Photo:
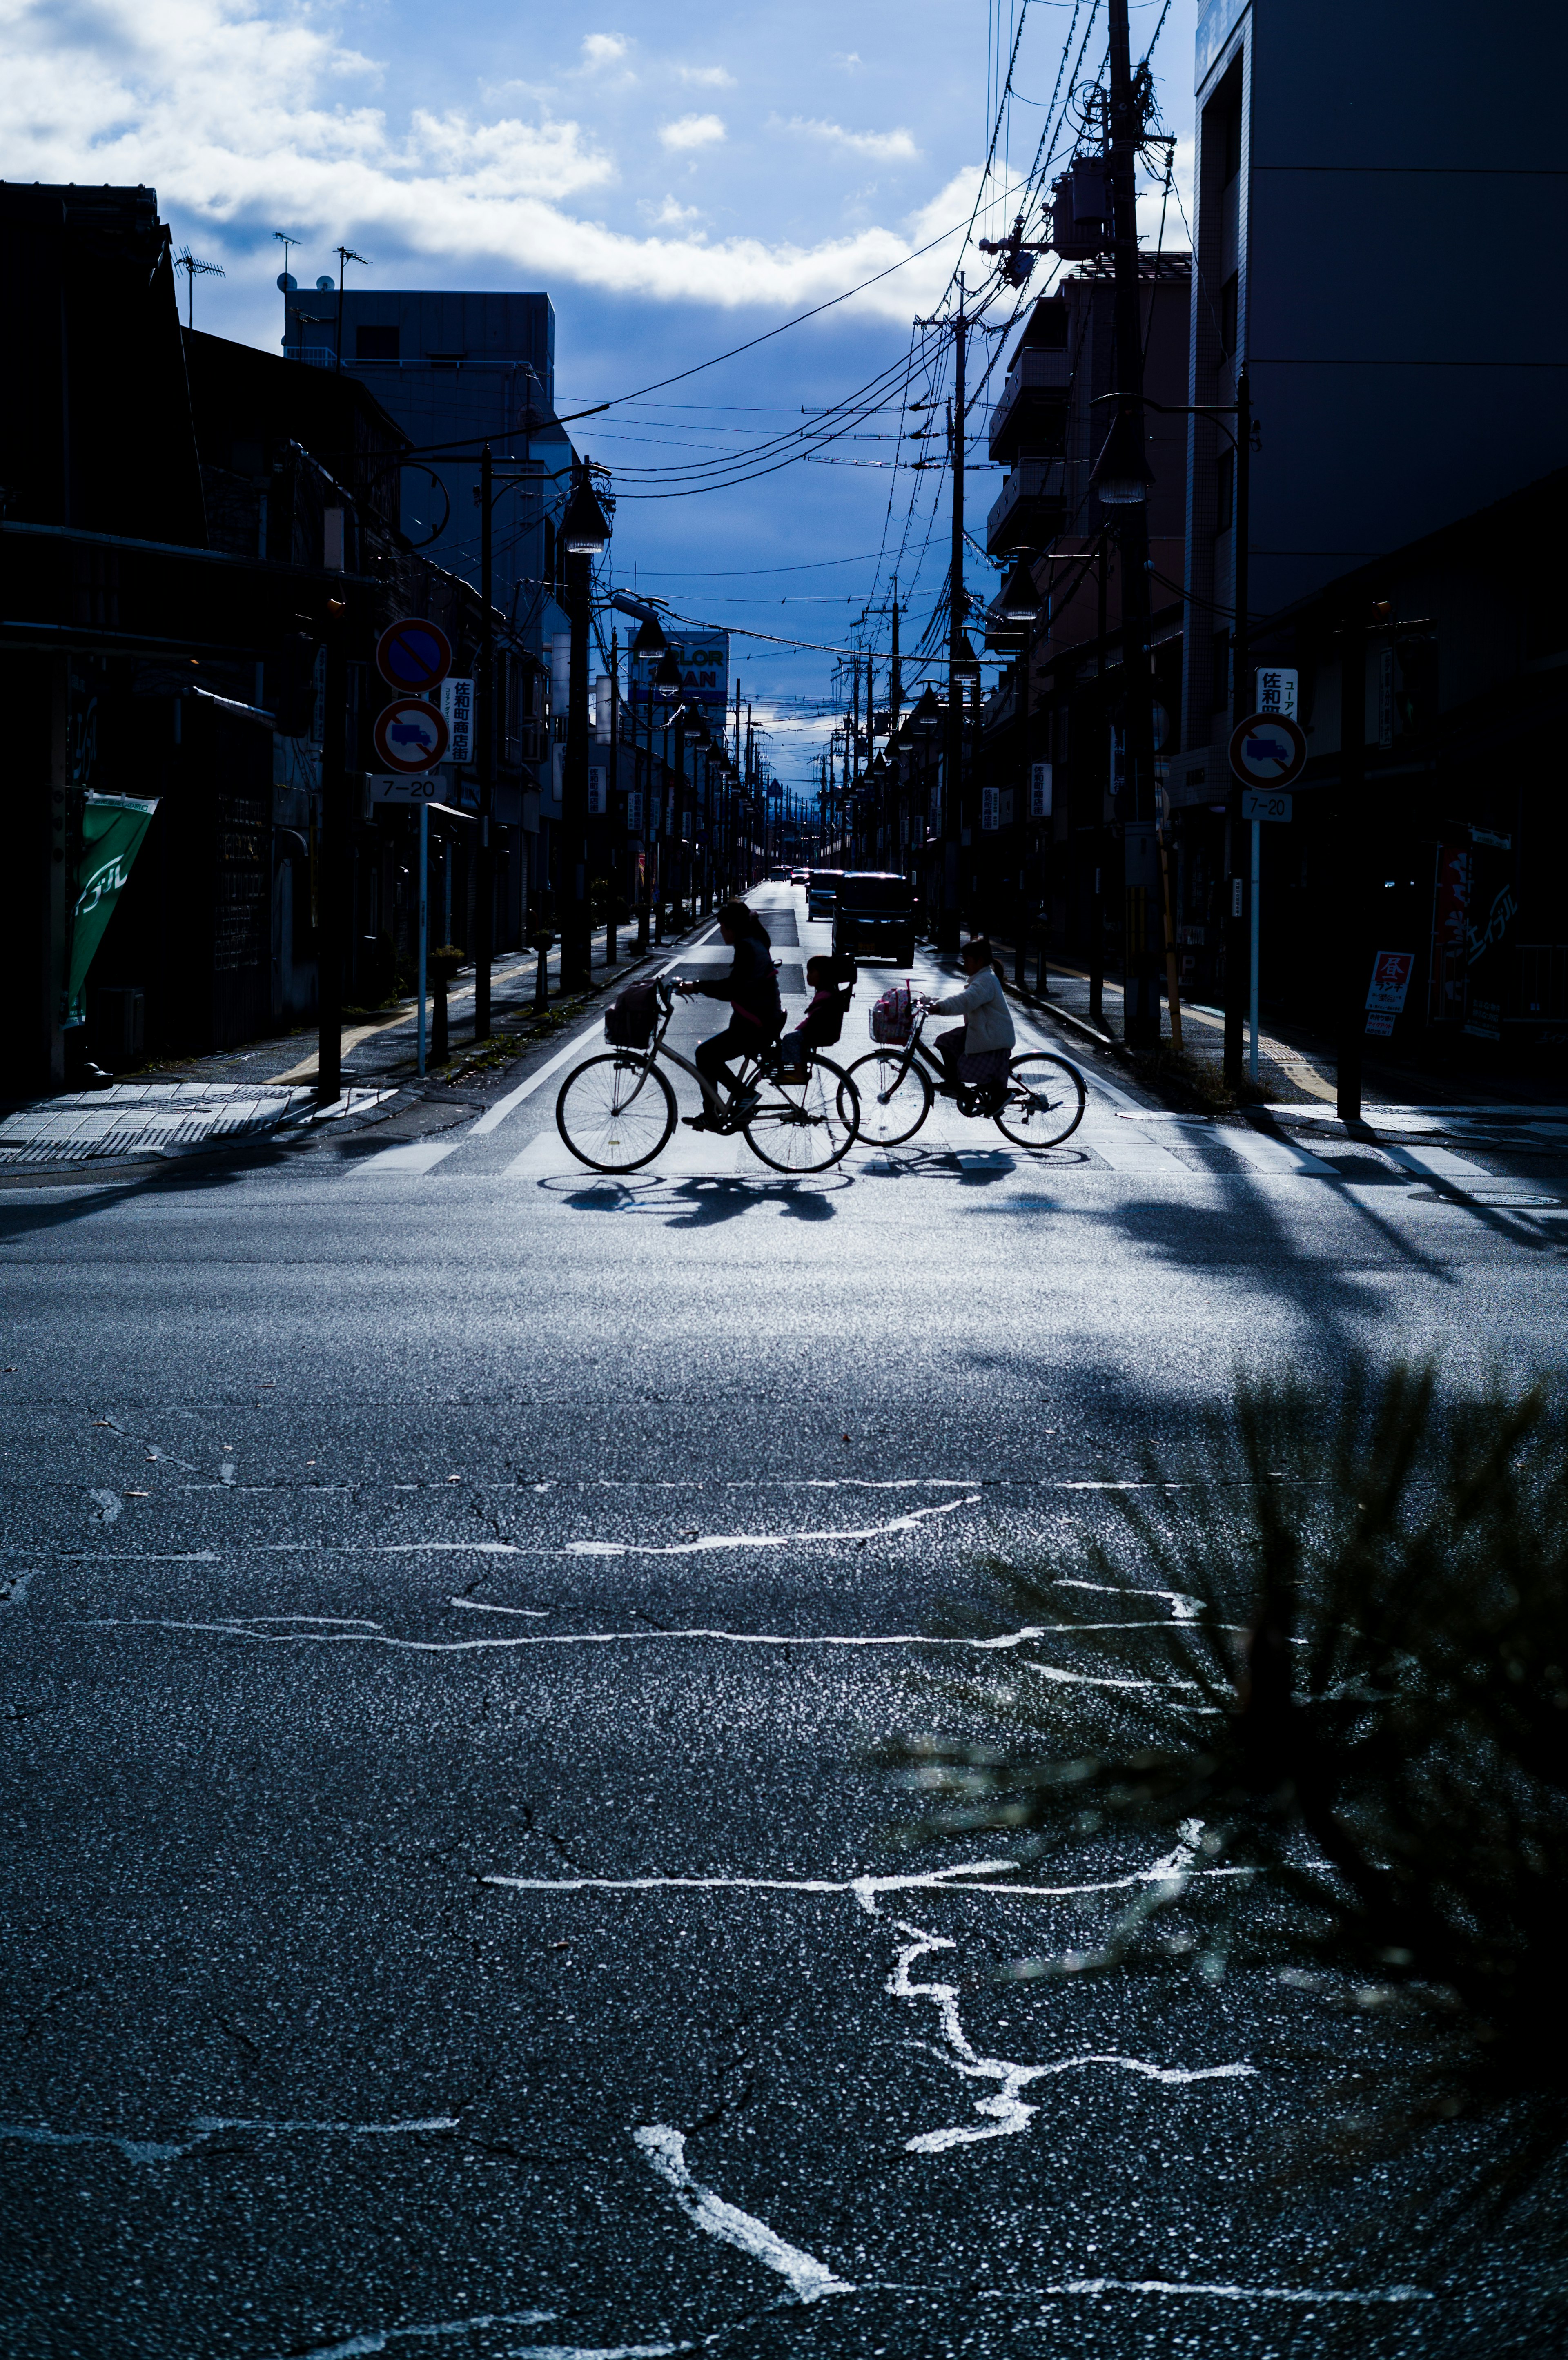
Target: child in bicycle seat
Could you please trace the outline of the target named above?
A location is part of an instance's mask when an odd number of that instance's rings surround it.
[[[838,981],[834,959],[821,954],[807,960],[806,978],[814,992],[802,1022],[781,1038],[779,1052],[781,1081],[798,1082],[806,1078],[809,1046],[822,1045],[836,1037],[840,1020],[836,985]]]

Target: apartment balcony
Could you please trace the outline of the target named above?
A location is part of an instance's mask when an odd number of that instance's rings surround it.
[[[1026,549],[1044,549],[1064,530],[1066,519],[1065,463],[1060,458],[1021,458],[1006,477],[1000,494],[987,515],[986,551],[994,558]]]
[[[1018,353],[992,414],[989,440],[990,458],[1011,464],[1024,448],[1044,453],[1061,450],[1065,431],[1070,368],[1066,349],[1026,348]]]
[[[321,345],[284,344],[283,357],[303,365],[331,369],[336,366],[336,354],[334,348]]]

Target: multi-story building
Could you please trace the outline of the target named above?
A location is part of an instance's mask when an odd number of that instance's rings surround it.
[[[1112,264],[1093,257],[1073,270],[1031,308],[990,417],[989,454],[1009,469],[986,522],[990,555],[1027,557],[1043,606],[1029,639],[1027,694],[1023,658],[1005,669],[983,715],[978,782],[964,844],[965,898],[1009,934],[1030,933],[1047,909],[1056,941],[1089,956],[1096,899],[1114,915],[1121,902],[1105,872],[1117,861],[1115,747],[1121,722],[1121,557],[1116,537],[1089,480],[1113,411],[1104,398],[1118,389]],[[1147,414],[1151,482],[1148,510],[1151,599],[1163,735],[1173,732],[1177,650],[1185,519],[1185,404],[1191,257],[1184,252],[1148,252],[1138,257],[1144,385],[1152,406]],[[1029,792],[1029,772],[1040,760],[1051,765],[1050,811]],[[990,642],[1005,649],[1008,634],[991,630]]]
[[[1249,614],[1267,619],[1383,552],[1400,548],[1546,475],[1563,457],[1563,398],[1568,373],[1568,313],[1552,293],[1561,275],[1561,92],[1568,67],[1568,16],[1541,8],[1491,27],[1457,0],[1367,7],[1349,0],[1200,0],[1196,45],[1195,235],[1189,401],[1229,405],[1245,367],[1260,431],[1251,466]],[[1172,784],[1178,798],[1200,803],[1225,790],[1222,741],[1230,707],[1229,622],[1235,598],[1235,469],[1225,433],[1194,421],[1188,453],[1188,628],[1181,735],[1188,760]]]
[[[545,293],[397,290],[367,287],[344,290],[341,301],[335,289],[285,290],[285,351],[291,356],[343,374],[365,386],[408,436],[409,451],[403,469],[400,522],[410,542],[438,563],[478,587],[481,571],[480,455],[488,440],[496,470],[526,477],[495,491],[492,531],[493,601],[515,641],[550,672],[553,647],[568,634],[555,526],[570,489],[573,446],[554,415],[555,311]],[[520,826],[528,848],[528,892],[536,906],[549,890],[553,827],[560,818],[560,762],[542,739],[520,810],[499,814]]]

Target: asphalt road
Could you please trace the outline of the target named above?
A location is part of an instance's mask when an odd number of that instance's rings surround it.
[[[868,1744],[942,1717],[941,1680],[975,1655],[931,1636],[939,1600],[976,1590],[984,1555],[1062,1546],[1149,1439],[1177,1441],[1244,1366],[1334,1378],[1356,1348],[1438,1354],[1451,1371],[1536,1368],[1563,1355],[1564,1225],[1549,1163],[1469,1181],[1365,1148],[1258,1160],[1097,1084],[1082,1133],[1038,1159],[945,1111],[911,1147],[789,1183],[732,1142],[681,1136],[652,1171],[614,1183],[575,1168],[553,1131],[554,1076],[480,1130],[387,1153],[371,1139],[181,1167],[156,1184],[39,1189],[2,1198],[5,1779],[1,2346],[33,2355],[1484,2355],[1558,2348],[1525,2254],[1497,2244],[1433,2259],[1386,2176],[1323,2195],[1279,2175],[1281,2135],[1323,2104],[1312,2002],[1256,1979],[1039,1989],[996,1981],[996,1961],[1088,1939],[1155,1863],[1097,1841],[1022,1874],[1005,1842],[907,1850]],[[813,939],[791,894],[764,890],[789,988]],[[1059,1686],[1094,1708],[1094,1644],[1062,1639]]]

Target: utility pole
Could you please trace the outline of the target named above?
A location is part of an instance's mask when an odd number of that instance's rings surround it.
[[[317,1098],[323,1107],[332,1105],[341,1094],[343,974],[348,931],[347,912],[350,870],[346,739],[348,681],[345,611],[329,620],[326,635],[321,757],[321,889],[318,912],[318,989],[319,1016]]]
[[[900,612],[898,593],[898,579],[896,574],[893,580],[893,595],[891,607],[891,646],[888,693],[888,738],[896,735],[898,727],[901,705],[901,672],[899,634]]]
[[[474,1041],[488,1038],[491,1028],[491,974],[493,953],[493,893],[490,836],[495,769],[494,675],[493,544],[494,465],[492,448],[487,441],[481,453],[481,626],[476,687],[476,764],[479,797],[474,955],[475,975]]]
[[[605,835],[609,848],[610,877],[606,922],[605,968],[614,967],[617,962],[617,906],[626,856],[625,805],[619,793],[619,721],[618,630],[612,627],[610,651],[610,716],[605,823]]]
[[[959,277],[959,308],[954,322],[954,400],[949,414],[952,486],[952,526],[950,572],[950,620],[945,774],[942,804],[943,835],[942,898],[936,946],[939,954],[954,955],[959,947],[959,868],[964,738],[964,703],[960,678],[964,620],[964,559],[966,320],[964,311],[964,279]]]
[[[1242,890],[1244,827],[1241,781],[1233,775],[1229,783],[1226,826],[1230,897],[1225,914],[1225,963],[1224,1074],[1227,1087],[1239,1092],[1243,1077],[1245,1029],[1249,989],[1249,914],[1242,905],[1248,887]],[[1251,428],[1248,374],[1243,368],[1236,382],[1234,487],[1232,526],[1233,561],[1232,728],[1249,717],[1253,710],[1250,681],[1248,544]]]
[[[1156,824],[1151,675],[1149,672],[1147,482],[1135,498],[1124,500],[1120,531],[1122,556],[1121,609],[1126,748],[1124,1036],[1129,1047],[1157,1051],[1160,1042],[1160,976],[1156,937],[1160,920]],[[1136,210],[1136,165],[1142,132],[1141,106],[1131,78],[1127,0],[1108,0],[1109,159],[1113,220],[1116,382],[1123,397],[1110,432],[1147,472],[1143,405],[1142,325]]]
[[[1337,899],[1339,911],[1336,1111],[1345,1124],[1362,1122],[1362,1079],[1365,1012],[1360,1003],[1365,989],[1361,836],[1364,820],[1367,634],[1361,611],[1346,613],[1341,628],[1340,770],[1337,835],[1347,873],[1342,874]]]

